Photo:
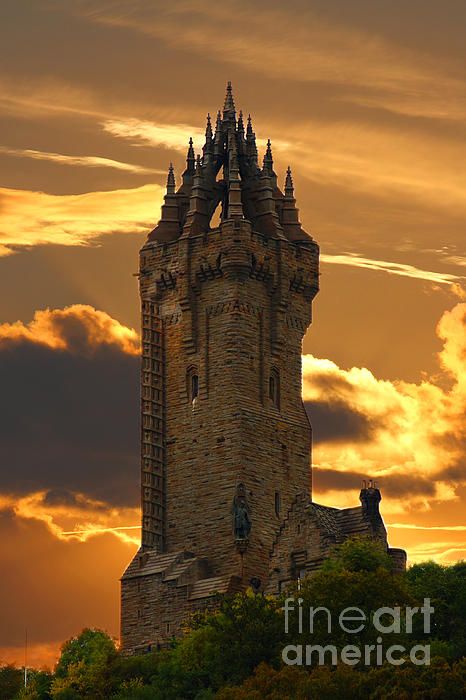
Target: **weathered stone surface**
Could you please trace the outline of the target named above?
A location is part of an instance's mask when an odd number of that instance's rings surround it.
[[[142,315],[141,421],[142,546],[122,577],[121,633],[123,650],[130,653],[163,643],[180,632],[189,613],[215,604],[218,595],[245,589],[253,578],[260,580],[262,589],[275,590],[302,568],[317,566],[332,545],[351,533],[360,532],[387,539],[383,526],[366,507],[340,511],[311,503],[311,428],[301,399],[301,353],[303,336],[311,321],[311,302],[318,290],[320,249],[299,223],[290,170],[287,174],[284,194],[278,187],[269,143],[261,170],[250,122],[245,133],[241,118],[237,120],[229,87],[223,114],[218,116],[215,136],[208,122],[203,157],[196,162],[191,143],[182,184],[177,192],[170,168],[162,218],[140,253],[140,288]],[[221,206],[220,225],[211,227],[215,207]]]

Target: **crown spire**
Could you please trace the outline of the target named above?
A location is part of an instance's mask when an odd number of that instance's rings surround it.
[[[289,165],[286,172],[286,174],[284,192],[285,192],[285,196],[290,197],[294,197],[294,188],[291,169]]]
[[[172,162],[170,162],[167,178],[166,193],[168,195],[176,194],[175,193],[175,189],[176,185],[175,181],[174,170]]]
[[[232,92],[232,88],[231,81],[228,81],[226,90],[226,94],[225,99],[223,111],[225,116],[228,112],[235,112],[235,106]]]
[[[224,104],[216,114],[207,113],[205,123],[205,142],[198,150],[194,148],[193,138],[189,138],[186,159],[186,167],[182,173],[182,180],[178,188],[173,163],[170,163],[166,180],[166,190],[160,223],[151,234],[151,241],[165,242],[209,231],[213,214],[218,204],[222,205],[221,222],[236,220],[246,221],[251,229],[263,235],[277,239],[285,239],[298,244],[306,244],[313,240],[302,230],[294,193],[294,186],[291,168],[287,168],[282,187],[278,187],[270,138],[266,143],[259,159],[254,126],[250,114],[235,109],[232,87],[230,81],[227,86]]]

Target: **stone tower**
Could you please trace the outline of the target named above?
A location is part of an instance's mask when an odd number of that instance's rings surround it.
[[[269,140],[261,166],[250,116],[245,127],[241,111],[237,116],[231,87],[228,83],[223,110],[218,112],[214,130],[208,114],[204,146],[196,158],[191,139],[181,185],[177,189],[172,165],[169,170],[161,219],[140,252],[140,290],[142,311],[141,448],[142,543],[122,579],[121,645],[128,653],[146,649],[177,634],[189,612],[210,605],[216,594],[243,590],[253,582],[257,589],[269,586],[271,561],[287,559],[279,541],[281,532],[287,533],[295,504],[311,503],[311,428],[301,399],[301,356],[303,336],[311,321],[311,303],[318,290],[319,247],[300,225],[290,167],[282,191],[278,185]]]

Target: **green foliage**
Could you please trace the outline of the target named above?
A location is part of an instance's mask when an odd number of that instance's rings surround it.
[[[28,680],[26,688],[22,688],[17,696],[18,700],[50,700],[51,696],[50,693],[53,676],[49,671],[28,670]]]
[[[0,667],[0,700],[270,700],[317,698],[324,700],[338,698],[380,700],[455,700],[466,697],[466,664],[464,657],[466,642],[466,563],[444,566],[430,562],[414,566],[404,574],[392,574],[390,559],[380,545],[370,540],[354,539],[341,545],[319,571],[301,582],[301,587],[286,594],[294,597],[295,614],[289,617],[289,633],[285,633],[284,600],[248,593],[219,600],[218,610],[194,615],[183,638],[174,642],[172,647],[140,656],[126,657],[117,652],[113,641],[104,631],[88,629],[64,644],[53,676],[45,672],[30,672],[28,688],[22,689],[23,672],[10,666]],[[432,632],[424,634],[422,616],[415,614],[413,634],[383,633],[383,649],[394,643],[410,648],[416,643],[431,644],[431,666],[415,666],[408,661],[402,666],[319,666],[285,666],[280,655],[286,645],[333,645],[339,649],[349,644],[360,647],[375,643],[379,633],[370,621],[375,610],[384,607],[422,606],[424,599],[429,597],[434,608]],[[342,630],[338,622],[341,611],[348,607],[361,609],[368,620],[363,630],[355,634]],[[316,613],[312,635],[309,630],[309,608],[328,608],[333,628],[328,634],[326,613]],[[303,610],[303,634],[298,629],[298,597]],[[392,622],[390,615],[383,623]]]
[[[432,639],[443,642],[444,653],[446,657],[460,658],[466,655],[466,562],[459,562],[451,566],[443,566],[431,561],[412,566],[406,573],[407,582],[416,600],[421,601],[425,598],[430,598],[431,604],[435,610],[432,620],[432,632],[428,636]],[[426,637],[419,625],[415,630],[416,635],[420,638]],[[448,650],[447,650],[444,643],[448,643]]]
[[[77,636],[70,639],[63,644],[60,657],[55,669],[55,674],[58,678],[67,676],[71,666],[80,663],[85,667],[91,667],[101,663],[105,663],[116,655],[116,650],[114,642],[108,634],[102,630],[86,628]]]
[[[278,665],[284,637],[283,615],[281,609],[281,601],[254,594],[250,591],[243,595],[237,595],[223,600],[217,612],[206,616],[204,625],[183,639],[175,651],[183,667],[199,673],[205,668],[209,682],[213,688],[218,688],[226,682],[238,682],[248,676],[261,661]]]
[[[349,540],[342,545],[328,563],[319,571],[304,580],[299,591],[293,591],[295,612],[289,616],[290,631],[286,644],[306,644],[333,645],[340,649],[347,645],[358,645],[375,644],[377,638],[380,634],[371,622],[375,611],[384,607],[405,607],[413,602],[404,577],[390,573],[387,556],[377,543],[359,540]],[[344,631],[339,623],[339,615],[346,608],[356,608],[363,612],[366,621],[362,630],[357,633]],[[384,645],[389,646],[394,643],[404,644],[403,636],[398,633],[387,634],[384,637]],[[299,632],[299,620],[296,601],[298,597],[302,599],[302,633]],[[309,609],[326,608],[330,615],[323,611],[314,613],[313,626],[311,632]],[[358,628],[361,623],[356,622],[344,625],[350,629]],[[384,625],[393,621],[390,616],[381,620]],[[329,633],[329,619],[331,627]]]
[[[346,700],[463,700],[466,695],[466,664],[463,660],[451,666],[442,660],[434,660],[431,666],[421,667],[412,666],[398,667],[386,665],[378,669],[371,669],[365,673],[359,673],[346,666],[342,665],[333,670],[327,667],[316,668],[310,673],[302,669],[285,667],[277,671],[262,663],[254,674],[238,687],[228,687],[219,691],[215,700],[272,700],[316,698],[320,700],[334,700],[338,698]]]
[[[110,682],[108,676],[109,662],[115,658],[117,652],[113,641],[108,634],[100,630],[92,629],[84,629],[80,635],[69,640],[63,645],[60,658],[56,666],[55,675],[51,689],[51,697],[55,700],[79,700],[83,698],[95,700],[107,698]]]
[[[0,667],[0,698],[4,699],[14,698],[21,688],[23,681],[23,671],[10,664]]]
[[[347,538],[347,540],[333,549],[330,556],[323,564],[322,571],[329,572],[341,571],[358,572],[375,572],[380,569],[392,572],[392,560],[381,543],[377,541],[362,537]]]

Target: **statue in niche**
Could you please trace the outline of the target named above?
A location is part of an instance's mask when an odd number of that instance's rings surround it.
[[[244,484],[240,483],[237,487],[235,496],[233,502],[234,527],[235,539],[240,540],[247,540],[251,530],[251,524],[248,505],[246,495],[246,490]]]

